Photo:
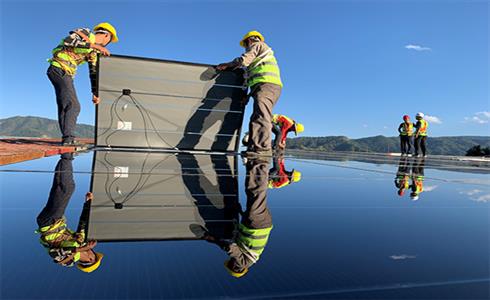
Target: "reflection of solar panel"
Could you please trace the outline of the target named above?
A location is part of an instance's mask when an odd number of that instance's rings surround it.
[[[98,105],[96,123],[97,131],[96,146],[179,149],[226,151],[236,151],[244,112],[240,101],[244,95],[242,73],[238,71],[217,73],[213,66],[122,56],[101,57],[99,68],[99,95],[102,102]]]
[[[193,155],[189,154],[107,151],[96,151],[94,157],[94,171],[92,179],[92,192],[94,197],[91,203],[88,232],[88,238],[100,241],[154,240],[177,239],[194,239],[200,237],[199,224],[215,236],[231,238],[233,223],[237,218],[238,197],[237,177],[234,156],[216,155]]]

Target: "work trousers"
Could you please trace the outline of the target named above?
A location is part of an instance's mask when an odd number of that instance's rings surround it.
[[[414,146],[415,150],[415,155],[421,154],[419,153],[422,152],[422,155],[426,156],[426,142],[427,136],[417,136],[419,137],[415,138]]]
[[[50,65],[47,71],[47,76],[53,85],[55,90],[58,112],[58,120],[60,129],[62,134],[63,142],[70,142],[74,140],[74,135],[76,127],[77,118],[80,112],[80,104],[77,97],[73,81],[73,78],[60,68]]]
[[[246,210],[243,215],[242,224],[251,229],[260,229],[272,227],[272,218],[269,210],[267,206],[267,197],[268,185],[270,162],[267,160],[258,158],[260,159],[250,159],[246,165],[246,171],[245,186],[247,199]]]
[[[250,119],[249,128],[249,139],[248,150],[255,151],[267,151],[272,149],[271,143],[272,119],[272,110],[279,98],[281,93],[281,86],[270,83],[260,83],[253,86],[251,94],[254,100],[253,112]]]
[[[400,142],[401,150],[401,154],[410,154],[411,152],[411,141],[412,137],[407,135],[400,135]]]

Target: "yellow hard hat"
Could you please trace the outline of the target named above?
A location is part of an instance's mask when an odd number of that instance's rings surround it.
[[[95,31],[99,29],[102,29],[110,32],[112,36],[112,38],[111,42],[114,43],[118,42],[117,31],[110,23],[104,22],[95,26],[93,30]]]
[[[94,271],[100,266],[101,262],[101,261],[104,256],[102,253],[99,253],[95,252],[96,258],[96,262],[89,266],[84,266],[79,263],[77,264],[77,268],[82,271],[88,273],[90,273]]]
[[[236,278],[239,278],[243,276],[248,272],[248,268],[245,268],[245,270],[241,272],[236,272],[229,268],[228,265],[230,261],[231,260],[227,260],[224,262],[224,266],[226,270],[227,270],[230,275]]]
[[[240,46],[245,47],[244,41],[248,38],[252,36],[256,36],[260,38],[263,43],[265,40],[263,36],[260,32],[256,31],[251,31],[244,35],[244,36],[240,42]]]
[[[304,125],[300,123],[295,123],[295,134],[297,135],[302,132],[304,131]]]
[[[301,179],[301,172],[294,170],[293,169],[292,178],[292,182],[299,182]]]

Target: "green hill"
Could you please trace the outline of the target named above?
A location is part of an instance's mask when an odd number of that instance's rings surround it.
[[[46,118],[29,116],[24,117],[22,116],[9,117],[11,118],[0,119],[0,136],[34,137],[46,137],[57,138],[61,137],[58,121]],[[89,138],[93,138],[94,134],[94,126],[83,124],[78,124],[75,133],[76,137]]]
[[[287,145],[288,149],[298,149],[322,151],[350,151],[373,152],[385,153],[388,152],[400,152],[399,137],[392,137],[378,136],[355,139],[350,139],[344,136],[329,136],[325,137],[301,137],[288,139]],[[480,136],[453,136],[451,137],[429,137],[427,142],[428,144],[428,151],[430,154],[443,155],[465,155],[467,150],[476,145],[480,145],[483,147],[490,147],[490,137]]]

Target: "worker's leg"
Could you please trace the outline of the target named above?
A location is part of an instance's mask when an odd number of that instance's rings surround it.
[[[414,155],[417,156],[419,152],[420,144],[420,138],[422,137],[418,136],[420,137],[416,137],[414,141]]]
[[[407,136],[407,142],[406,146],[407,144],[406,148],[407,146],[406,150],[406,154],[411,154],[412,141],[412,137],[411,136]]]
[[[271,150],[272,113],[272,109],[279,97],[281,92],[281,86],[269,83],[265,83],[255,88],[252,95],[254,99],[254,106],[252,115],[250,119],[249,130],[249,150],[256,151],[267,151]]]
[[[405,136],[401,135],[400,136],[400,145],[401,153],[402,155],[406,153],[406,145]]]
[[[247,162],[246,169],[245,187],[247,199],[246,210],[243,216],[242,223],[249,228],[257,229],[268,228],[272,226],[272,218],[267,205],[267,197],[269,174],[270,163],[268,160],[258,159],[251,159]]]
[[[424,155],[425,157],[426,153],[426,141],[427,137],[426,136],[422,136],[424,137],[421,137],[420,146],[422,151],[422,155]]]
[[[80,111],[80,105],[78,100],[73,82],[73,78],[67,74],[61,69],[53,66],[49,66],[47,74],[55,89],[58,111],[58,120],[63,139],[63,142],[70,142],[74,140],[74,134],[76,126],[76,122]]]
[[[48,226],[54,224],[55,222],[63,217],[65,210],[74,191],[75,187],[75,183],[73,178],[72,155],[68,153],[62,155],[56,167],[52,185],[47,203],[46,205],[37,217],[37,222],[40,227]]]

